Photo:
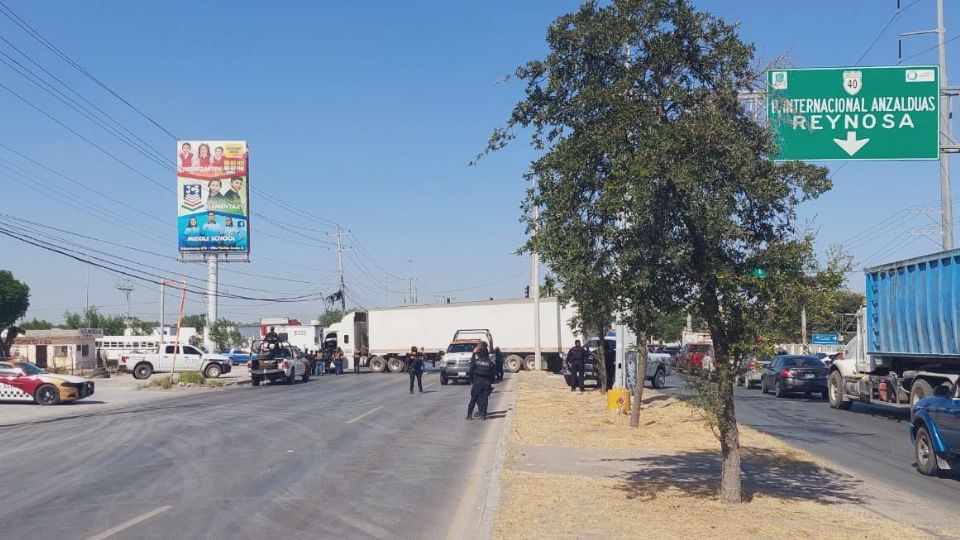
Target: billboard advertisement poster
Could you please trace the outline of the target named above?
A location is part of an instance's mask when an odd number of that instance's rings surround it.
[[[177,142],[178,247],[181,253],[249,253],[249,217],[248,154],[246,141],[187,140]]]

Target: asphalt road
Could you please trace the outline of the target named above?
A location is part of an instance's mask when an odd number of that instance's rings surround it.
[[[465,488],[477,482],[478,457],[504,425],[505,392],[495,392],[491,400],[492,421],[464,421],[469,386],[440,386],[437,374],[424,375],[425,394],[409,395],[407,375],[350,374],[339,377],[326,376],[290,387],[282,385],[248,386],[167,400],[162,403],[0,428],[0,458],[4,471],[0,492],[0,537],[8,539],[67,538],[90,539],[229,538],[233,539],[400,538],[442,538],[452,534],[450,526],[475,509],[464,503]]]
[[[737,418],[741,423],[786,441],[795,446],[834,463],[861,478],[867,478],[884,485],[893,491],[907,493],[923,504],[941,508],[945,516],[960,516],[960,473],[943,478],[923,477],[915,468],[914,450],[909,435],[909,410],[855,403],[849,411],[831,409],[827,400],[815,398],[807,399],[800,394],[778,399],[771,394],[763,395],[758,387],[751,390],[736,386],[735,393]],[[677,393],[684,383],[676,376],[667,379],[670,393]]]

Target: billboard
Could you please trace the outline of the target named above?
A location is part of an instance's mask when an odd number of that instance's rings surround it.
[[[177,142],[178,246],[180,253],[249,253],[249,217],[248,154],[246,141],[189,140]]]

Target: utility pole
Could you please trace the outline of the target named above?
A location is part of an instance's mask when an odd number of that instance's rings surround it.
[[[949,157],[950,153],[957,152],[958,148],[952,137],[952,96],[957,95],[960,89],[949,87],[948,82],[945,41],[944,4],[943,0],[937,0],[937,28],[932,30],[925,30],[901,33],[900,38],[928,34],[936,34],[937,40],[940,86],[940,150],[939,154],[941,201],[941,246],[944,251],[954,249],[953,228],[951,184]],[[898,12],[901,8],[899,0],[897,6]]]
[[[534,308],[534,336],[535,358],[535,365],[538,370],[544,369],[542,362],[541,339],[540,316],[540,300],[539,277],[539,255],[535,250],[531,252],[531,290]],[[539,208],[534,207],[534,216],[535,228],[539,218]]]
[[[127,335],[132,335],[131,331],[132,329],[132,317],[131,294],[134,289],[132,282],[128,280],[121,280],[116,283],[115,287],[125,295],[127,309],[125,322],[126,332]]]
[[[384,307],[389,307],[389,276],[385,276],[385,290],[384,288],[385,296],[385,302]]]
[[[802,342],[804,350],[807,350],[808,347],[807,342],[808,342],[807,335],[807,320],[805,306],[801,309],[801,322]]]
[[[949,164],[949,155],[941,150],[939,155],[940,171],[942,222],[943,233],[942,242],[943,251],[950,250],[954,248],[953,235],[951,184]],[[944,11],[943,0],[937,0],[937,18],[938,22],[937,31],[939,67],[942,88],[948,86],[945,40]],[[952,99],[949,95],[941,93],[940,100],[941,147],[952,143],[951,107]]]
[[[412,276],[412,259],[407,259],[408,267],[408,294],[405,303],[412,304],[416,304],[418,300],[416,287],[415,280]]]
[[[337,225],[336,234],[336,239],[339,273],[339,288],[341,304],[341,308],[343,312],[346,312],[345,301],[345,285],[343,265],[343,248],[341,240],[341,229],[339,225]]]

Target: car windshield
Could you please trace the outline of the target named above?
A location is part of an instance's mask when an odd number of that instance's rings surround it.
[[[17,365],[25,374],[30,375],[37,375],[45,373],[46,371],[32,364],[28,363],[19,363],[15,365]]]
[[[689,352],[694,353],[707,353],[710,351],[711,345],[707,344],[697,344],[689,346]]]
[[[472,353],[476,345],[475,343],[453,343],[447,348],[447,353]]]
[[[789,357],[784,360],[783,367],[825,367],[821,360],[815,357]]]

